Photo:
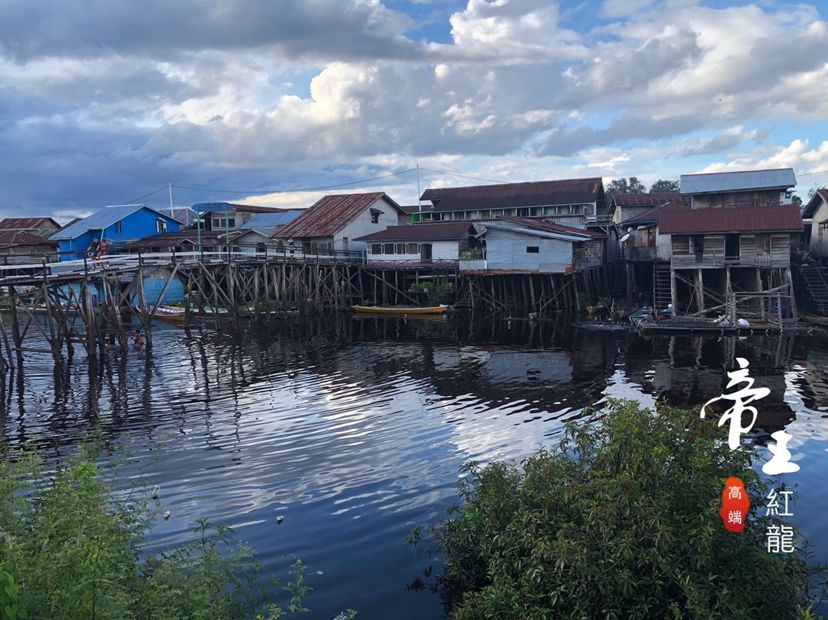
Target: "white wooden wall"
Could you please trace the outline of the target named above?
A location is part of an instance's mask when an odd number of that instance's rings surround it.
[[[344,238],[349,239],[348,250],[366,250],[366,242],[354,242],[355,238],[382,231],[391,226],[408,224],[408,217],[400,213],[386,201],[381,198],[360,213],[358,217],[353,220],[335,234],[334,239],[335,249],[344,250]],[[371,221],[371,208],[377,209],[382,212],[377,223]]]
[[[504,269],[531,270],[549,273],[564,273],[567,269],[572,267],[573,260],[572,243],[568,241],[536,237],[514,232],[488,228],[486,235],[486,256],[488,269]],[[529,246],[535,246],[539,248],[539,253],[528,253],[525,249]]]

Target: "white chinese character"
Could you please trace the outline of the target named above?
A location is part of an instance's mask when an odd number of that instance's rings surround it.
[[[741,487],[737,486],[730,486],[728,492],[728,499],[742,499]]]
[[[792,553],[795,549],[793,542],[794,534],[793,527],[783,525],[781,526],[771,525],[767,527],[767,551],[770,553]]]
[[[743,522],[742,511],[740,510],[732,510],[728,512],[728,523],[736,524],[740,524]]]
[[[723,394],[708,401],[701,409],[701,418],[705,417],[707,405],[720,400],[732,401],[733,405],[723,414],[717,426],[723,426],[726,421],[730,422],[728,445],[733,450],[737,449],[740,445],[741,434],[750,431],[755,423],[758,413],[755,407],[749,404],[770,394],[769,388],[753,388],[754,379],[748,376],[748,368],[749,362],[744,358],[737,358],[740,369],[727,373],[730,379],[727,385],[728,389],[738,384],[746,384],[741,389],[730,394]],[[749,413],[753,416],[748,426],[742,427],[742,417],[745,412]]]
[[[793,513],[789,511],[789,502],[790,496],[794,493],[791,491],[782,491],[778,493],[772,489],[767,498],[769,501],[766,506],[766,516],[779,516],[784,517],[793,516]],[[783,512],[779,512],[779,503],[778,498],[781,494],[784,502],[784,507]]]
[[[764,464],[762,468],[763,472],[769,475],[777,475],[785,473],[793,473],[800,470],[799,465],[790,461],[791,453],[787,446],[791,436],[783,430],[772,433],[771,437],[776,441],[776,445],[768,444],[768,449],[773,455],[770,461]]]

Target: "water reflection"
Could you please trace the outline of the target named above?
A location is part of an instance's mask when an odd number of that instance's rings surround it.
[[[284,574],[293,554],[309,563],[314,594],[309,601],[318,617],[331,617],[346,607],[357,608],[361,617],[429,617],[441,614],[439,601],[427,594],[407,591],[405,585],[422,566],[403,542],[411,526],[433,523],[455,499],[458,468],[468,459],[518,458],[559,439],[563,423],[609,397],[634,397],[650,405],[658,397],[682,407],[696,407],[723,391],[737,355],[750,359],[753,376],[772,393],[762,402],[754,439],[760,443],[783,426],[794,436],[791,448],[803,469],[796,479],[801,491],[797,519],[813,534],[827,508],[820,480],[826,469],[826,349],[820,337],[780,335],[751,338],[651,337],[575,330],[567,317],[557,322],[468,322],[460,318],[444,322],[332,315],[309,321],[295,319],[245,326],[239,331],[207,323],[188,331],[164,327],[154,333],[154,352],[113,351],[91,367],[84,361],[55,365],[50,355],[32,356],[25,373],[8,373],[0,387],[0,412],[7,444],[34,446],[49,457],[64,456],[93,431],[108,451],[128,450],[115,480],[122,489],[137,483],[162,486],[162,505],[174,515],[153,530],[152,545],[161,546],[185,540],[193,520],[204,516],[230,523],[255,550],[269,573]],[[828,541],[817,541],[817,558],[828,560]],[[275,514],[287,516],[282,526],[275,523]]]

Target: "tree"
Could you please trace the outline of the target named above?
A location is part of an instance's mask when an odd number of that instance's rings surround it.
[[[749,448],[731,452],[714,422],[701,419],[698,413],[659,405],[656,414],[633,401],[611,402],[607,411],[568,425],[558,450],[543,450],[520,463],[494,462],[485,467],[470,464],[460,485],[462,501],[434,531],[445,564],[437,583],[453,620],[477,620],[483,618],[749,618],[815,618],[811,610],[810,583],[818,593],[826,570],[808,563],[806,540],[792,554],[773,554],[766,551],[766,531],[773,522],[762,510],[770,485],[751,468],[757,454]],[[758,506],[741,535],[735,536],[724,528],[717,511],[725,478],[740,471],[752,506]]]
[[[674,192],[679,192],[679,181],[659,179],[651,187],[649,191],[651,193]]]
[[[644,193],[646,192],[646,188],[637,177],[633,176],[628,178],[621,178],[612,180],[606,189],[606,190],[609,195],[620,194],[631,194]]]
[[[794,193],[792,197],[792,203],[797,206],[801,207],[803,203],[803,201],[801,197]]]

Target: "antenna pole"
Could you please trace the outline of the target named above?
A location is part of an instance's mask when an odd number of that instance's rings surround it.
[[[422,212],[421,206],[421,202],[420,195],[421,197],[420,180],[420,173],[419,164],[418,160],[416,165],[417,173],[417,191],[418,209],[418,213]]]
[[[171,182],[169,182],[168,185],[169,197],[170,213],[170,217],[174,219],[175,219],[173,202],[172,189]]]

